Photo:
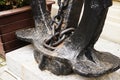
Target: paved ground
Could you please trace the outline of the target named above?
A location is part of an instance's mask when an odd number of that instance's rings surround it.
[[[1,56],[0,58],[0,68],[6,65],[5,58],[4,60]]]
[[[0,80],[4,80],[1,78],[1,74],[2,75],[4,71],[3,71],[5,67],[6,64],[5,59],[3,59],[0,55]]]

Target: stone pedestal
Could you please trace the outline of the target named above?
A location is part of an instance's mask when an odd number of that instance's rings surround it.
[[[109,74],[107,74],[103,76],[95,78],[88,78],[80,76],[76,74],[73,74],[65,76],[57,76],[48,71],[43,71],[39,70],[38,65],[35,61],[34,59],[33,52],[33,47],[32,45],[28,45],[28,46],[23,47],[16,50],[8,53],[7,55],[6,53],[7,66],[10,71],[14,74],[19,77],[23,80],[120,80],[120,72],[119,70],[116,72]],[[99,40],[95,46],[95,48],[99,50],[106,51],[113,53],[115,53],[113,54],[120,57],[120,45],[114,43],[101,39],[99,39]]]

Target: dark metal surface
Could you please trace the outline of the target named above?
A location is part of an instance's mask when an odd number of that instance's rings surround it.
[[[57,75],[67,75],[73,73],[88,77],[96,77],[109,73],[113,72],[119,69],[120,67],[120,59],[117,57],[107,52],[101,52],[97,51],[94,49],[94,45],[98,39],[102,31],[106,17],[109,6],[113,5],[111,0],[83,0],[85,1],[79,0],[63,0],[63,2],[60,1],[62,0],[58,0],[59,9],[57,15],[52,19],[46,10],[46,5],[45,0],[32,0],[31,5],[31,6],[33,10],[33,14],[35,22],[35,28],[20,30],[16,32],[18,38],[22,39],[22,40],[31,42],[34,46],[35,48],[34,52],[34,56],[36,61],[39,65],[40,70],[48,70]],[[79,19],[83,2],[84,4],[84,9],[81,21],[79,24]]]

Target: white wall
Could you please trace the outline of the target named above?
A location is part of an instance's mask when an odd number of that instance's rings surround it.
[[[109,9],[107,17],[103,31],[101,35],[102,38],[115,42],[120,44],[120,2],[118,3],[119,2],[114,2],[112,7],[109,8],[111,9]]]

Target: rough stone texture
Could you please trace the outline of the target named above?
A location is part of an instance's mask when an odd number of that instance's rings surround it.
[[[65,76],[57,76],[46,70],[44,71],[39,70],[38,65],[35,61],[34,59],[33,52],[34,49],[32,45],[28,45],[28,46],[23,47],[14,51],[10,52],[7,55],[6,53],[7,66],[10,71],[12,71],[12,72],[23,80],[119,80],[120,78],[120,72],[119,70],[116,72],[109,74],[107,74],[101,77],[93,78],[88,78],[80,76],[76,74],[73,74]],[[120,45],[118,45],[118,44],[107,41],[108,40],[99,39],[96,45],[95,46],[96,49],[102,51],[107,51],[113,53],[113,55],[115,55],[119,57],[120,57]]]

